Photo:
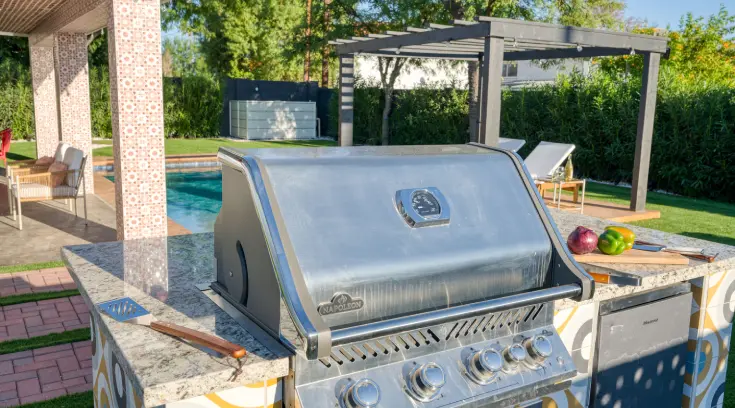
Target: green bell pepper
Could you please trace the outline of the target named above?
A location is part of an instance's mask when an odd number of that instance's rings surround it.
[[[607,230],[600,235],[598,241],[598,249],[602,252],[608,255],[618,255],[624,252],[627,246],[623,234],[617,231],[611,229]]]

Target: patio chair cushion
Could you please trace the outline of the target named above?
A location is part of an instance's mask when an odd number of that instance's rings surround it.
[[[64,174],[60,175],[52,174],[51,179],[51,187],[57,187],[63,184],[66,180],[66,175]],[[52,173],[57,172],[63,172],[67,170],[67,165],[63,163],[54,162],[56,163],[51,164],[48,171]]]
[[[51,187],[37,183],[24,183],[19,185],[15,184],[12,186],[13,190],[13,195],[16,195],[22,199],[47,198],[67,198],[76,196],[76,189],[70,186],[62,185],[55,187]]]
[[[69,146],[64,155],[63,163],[67,165],[67,170],[79,170],[84,156],[83,152],[80,150]],[[80,172],[75,172],[67,175],[67,185],[72,186],[76,186],[78,177]]]
[[[541,141],[526,158],[524,162],[529,172],[534,179],[539,178],[544,178],[552,176],[553,172],[565,161],[575,148],[575,144],[565,144]]]
[[[55,162],[55,158],[50,156],[44,156],[35,161],[35,165],[40,166],[49,166]]]
[[[68,144],[63,142],[61,142],[57,147],[54,157],[54,161],[58,162],[62,162],[64,158],[66,152],[69,147],[72,147]]]

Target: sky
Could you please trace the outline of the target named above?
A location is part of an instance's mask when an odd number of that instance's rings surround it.
[[[625,17],[633,17],[643,19],[647,19],[650,25],[658,26],[664,28],[669,24],[673,30],[679,28],[679,18],[688,12],[692,12],[696,16],[703,16],[707,17],[718,12],[721,4],[725,4],[730,13],[735,13],[735,0],[698,0],[694,1],[688,0],[627,0],[627,7],[625,13]]]

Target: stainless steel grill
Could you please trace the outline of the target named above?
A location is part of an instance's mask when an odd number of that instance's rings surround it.
[[[568,386],[568,379],[576,374],[573,362],[552,325],[554,300],[566,298],[586,299],[592,295],[593,283],[572,259],[517,155],[482,145],[449,146],[356,147],[350,148],[221,150],[219,156],[223,169],[223,207],[215,225],[216,291],[292,351],[294,375],[286,385],[285,400],[288,405],[298,398],[303,407],[434,407],[505,406],[525,401]]]

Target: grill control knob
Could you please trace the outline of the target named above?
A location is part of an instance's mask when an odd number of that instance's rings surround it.
[[[445,384],[445,375],[443,369],[436,363],[431,362],[420,366],[415,369],[410,373],[409,378],[410,383],[409,385],[414,397],[420,401],[425,402],[434,400],[439,394],[440,390]]]
[[[510,346],[504,350],[503,354],[504,366],[504,371],[512,372],[516,370],[519,364],[523,362],[526,359],[527,355],[525,348],[521,344],[515,343]]]
[[[344,394],[343,398],[346,407],[351,408],[371,408],[376,407],[380,400],[380,391],[378,385],[370,379],[360,379],[350,386]]]
[[[481,385],[486,385],[492,383],[497,377],[497,373],[503,369],[503,359],[498,351],[491,349],[485,349],[475,353],[469,358],[468,371],[472,380]]]
[[[550,340],[546,336],[542,335],[538,335],[523,341],[526,348],[531,359],[536,363],[542,363],[548,358],[552,355],[552,345]]]

